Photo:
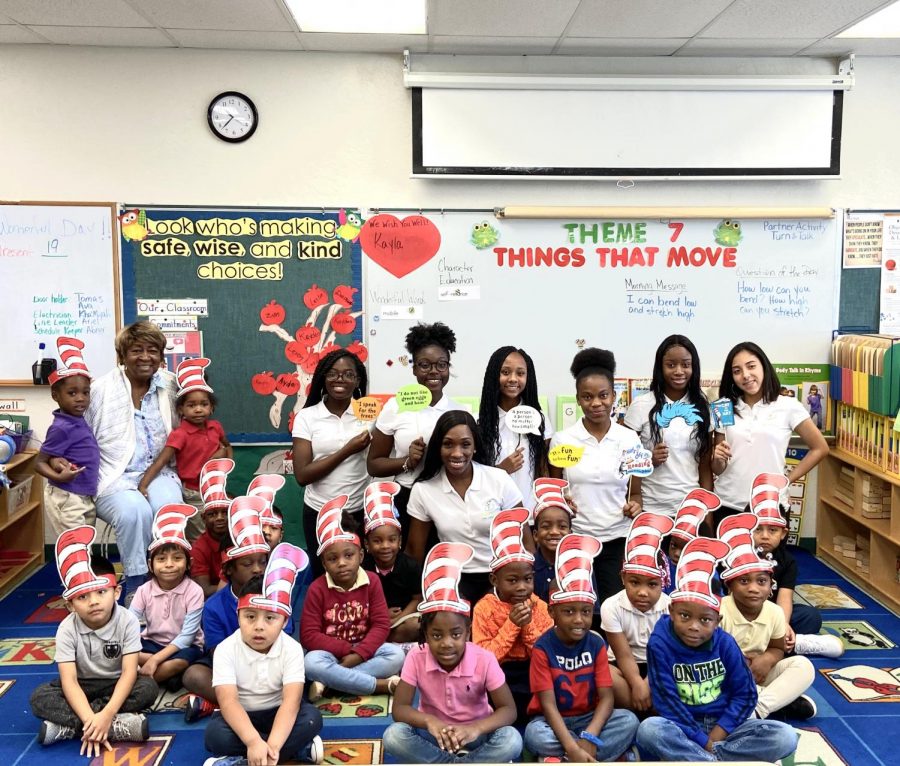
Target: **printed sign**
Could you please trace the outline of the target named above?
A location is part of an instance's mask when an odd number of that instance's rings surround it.
[[[734,405],[729,399],[722,398],[712,402],[711,406],[717,427],[733,426],[735,424]]]
[[[652,456],[652,452],[639,446],[624,450],[621,456],[618,471],[619,477],[631,476],[644,477],[653,474]]]
[[[550,449],[548,457],[550,464],[559,468],[568,468],[577,465],[580,461],[584,452],[584,448],[579,446],[564,444],[560,444]]]
[[[371,422],[376,420],[383,407],[382,403],[377,397],[367,396],[360,399],[356,399],[352,400],[353,413],[358,420],[366,422]]]
[[[405,386],[397,390],[396,397],[398,408],[398,412],[417,412],[429,406],[431,402],[431,393],[428,388],[420,384],[416,383]]]
[[[540,427],[542,420],[541,413],[535,408],[525,405],[521,405],[512,408],[507,413],[505,417],[506,426],[514,433],[519,434],[526,434],[530,433],[540,435]]]

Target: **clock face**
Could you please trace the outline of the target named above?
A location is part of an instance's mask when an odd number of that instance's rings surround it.
[[[216,136],[228,142],[239,142],[248,139],[256,130],[258,123],[258,116],[254,103],[246,96],[237,92],[224,92],[213,99],[208,108],[208,122],[211,129]]]

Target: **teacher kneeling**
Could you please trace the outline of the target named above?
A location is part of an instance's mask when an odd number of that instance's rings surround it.
[[[118,333],[115,344],[119,366],[92,383],[90,404],[84,418],[92,428],[100,448],[100,469],[96,503],[97,515],[114,528],[125,577],[126,592],[131,595],[144,580],[148,570],[146,557],[155,513],[163,505],[182,502],[181,486],[174,469],[167,465],[149,485],[146,498],[137,489],[141,477],[163,449],[168,435],[176,423],[175,402],[177,386],[174,374],[160,369],[166,338],[154,324],[142,321],[133,324]]]

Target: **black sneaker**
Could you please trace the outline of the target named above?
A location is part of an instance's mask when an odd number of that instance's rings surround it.
[[[817,708],[813,700],[808,695],[800,695],[798,698],[772,714],[768,717],[778,720],[790,719],[791,720],[807,720],[815,716],[817,712]]]

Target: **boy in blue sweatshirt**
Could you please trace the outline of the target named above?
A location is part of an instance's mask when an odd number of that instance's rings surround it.
[[[648,676],[654,708],[660,715],[645,719],[638,728],[636,739],[639,748],[654,759],[666,761],[777,761],[795,752],[799,736],[793,728],[781,722],[753,717],[757,699],[757,690],[751,673],[735,640],[719,627],[719,599],[712,593],[711,583],[715,566],[731,549],[724,541],[696,537],[685,545],[676,572],[677,589],[671,594],[670,614],[659,620],[648,642]]]

